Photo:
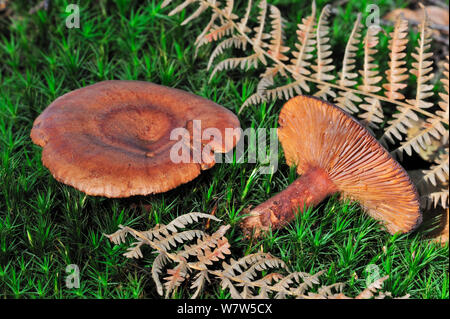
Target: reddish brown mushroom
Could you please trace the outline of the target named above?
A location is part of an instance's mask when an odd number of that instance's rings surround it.
[[[239,121],[233,113],[211,101],[183,91],[146,82],[134,81],[105,81],[67,93],[56,100],[35,120],[31,133],[31,137],[34,143],[43,147],[42,158],[43,163],[57,180],[74,187],[88,194],[110,197],[125,197],[133,195],[143,195],[168,191],[197,177],[201,171],[214,165],[214,157],[194,159],[191,152],[189,160],[176,163],[171,156],[172,147],[181,140],[171,139],[171,132],[177,128],[184,128],[189,134],[187,141],[189,151],[197,144],[203,150],[206,145],[212,152],[227,152],[234,148],[240,135],[229,136],[225,134],[225,128],[240,129]],[[204,137],[201,133],[212,128],[222,134],[221,140],[208,136]],[[196,144],[194,133],[197,127],[195,123],[200,125]]]
[[[298,96],[290,100],[283,106],[279,118],[278,136],[283,148],[288,166],[295,166],[301,177],[296,180],[286,189],[250,211],[250,216],[244,219],[242,226],[247,233],[253,231],[258,235],[263,231],[282,227],[294,219],[297,211],[302,211],[309,206],[316,205],[332,193],[341,192],[343,196],[359,202],[371,216],[384,222],[390,233],[401,233],[410,232],[418,226],[422,219],[416,189],[405,171],[376,140],[372,135],[355,120],[336,106],[318,99],[304,96]]]

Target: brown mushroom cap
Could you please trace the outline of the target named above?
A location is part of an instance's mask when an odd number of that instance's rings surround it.
[[[171,147],[180,140],[170,140],[170,132],[176,128],[186,128],[192,132],[193,120],[200,120],[202,130],[209,128],[217,128],[225,138],[225,128],[240,128],[239,120],[232,112],[207,99],[183,91],[146,82],[134,81],[105,81],[70,92],[60,97],[47,107],[35,121],[31,133],[31,137],[34,143],[43,147],[42,158],[43,163],[57,180],[74,187],[90,195],[97,195],[109,197],[123,197],[164,192],[192,180],[199,175],[203,166],[198,162],[174,163],[170,158]],[[209,143],[214,152],[227,152],[233,148],[239,137],[226,138],[220,143],[213,143],[212,139],[200,141],[203,145]]]
[[[405,171],[363,126],[336,106],[318,99],[305,96],[298,96],[288,101],[281,111],[279,118],[278,136],[283,148],[288,166],[297,166],[298,173],[302,174],[312,168],[320,168],[324,170],[333,183],[345,197],[358,201],[373,218],[384,221],[389,233],[408,232],[416,228],[422,219],[417,191],[409,177]]]

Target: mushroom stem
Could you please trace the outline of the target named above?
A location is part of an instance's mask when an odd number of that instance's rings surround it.
[[[262,231],[266,231],[273,229],[281,228],[294,219],[297,212],[303,212],[304,209],[319,203],[328,196],[338,191],[337,187],[333,183],[323,169],[317,168],[311,168],[284,190],[263,203],[259,205],[250,211],[250,216],[244,219],[242,226],[243,230],[247,233],[254,231],[254,236],[259,236]]]

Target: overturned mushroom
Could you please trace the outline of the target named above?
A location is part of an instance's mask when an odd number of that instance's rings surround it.
[[[422,219],[417,192],[406,172],[376,140],[373,136],[356,121],[337,107],[318,99],[304,96],[298,96],[288,101],[282,109],[279,118],[278,136],[283,148],[288,166],[297,166],[297,171],[301,176],[286,189],[250,211],[250,216],[244,219],[242,226],[246,232],[254,231],[257,236],[263,231],[282,227],[294,219],[297,210],[303,211],[306,207],[317,204],[332,193],[341,192],[345,197],[358,201],[372,217],[384,222],[390,233],[403,233],[412,231],[419,225]]]
[[[134,81],[105,81],[67,93],[56,100],[35,120],[31,133],[31,137],[34,143],[43,147],[42,158],[43,163],[57,180],[74,187],[88,194],[110,197],[123,197],[164,192],[192,180],[200,174],[201,170],[214,166],[214,152],[224,153],[233,149],[240,135],[224,134],[227,127],[236,131],[241,128],[237,117],[230,111],[213,102],[190,93],[146,82]],[[178,147],[181,142],[190,154],[180,160]],[[187,133],[181,138],[170,135],[177,129]],[[209,129],[217,134],[201,134]]]

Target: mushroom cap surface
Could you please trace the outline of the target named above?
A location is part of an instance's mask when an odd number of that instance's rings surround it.
[[[296,166],[298,174],[302,174],[310,168],[318,167],[325,171],[344,197],[358,201],[373,218],[383,221],[390,233],[403,233],[413,231],[422,221],[418,194],[413,183],[406,172],[361,124],[336,106],[316,98],[304,96],[298,96],[289,100],[283,107],[280,113],[278,135],[284,151],[288,166]]]
[[[136,81],[104,81],[68,93],[60,97],[50,104],[35,121],[31,133],[31,137],[34,143],[43,147],[42,162],[56,179],[88,194],[109,197],[124,197],[164,192],[194,179],[205,168],[202,162],[192,160],[176,163],[171,160],[170,150],[180,139],[175,138],[171,140],[171,131],[176,128],[184,128],[189,131],[191,144],[196,137],[192,137],[195,120],[201,121],[200,145],[210,144],[211,152],[227,152],[235,147],[239,136],[230,137],[225,134],[225,128],[240,129],[239,120],[232,112],[211,101],[187,92],[146,82]],[[202,139],[201,133],[208,128],[216,128],[222,135],[220,142],[213,138]]]

